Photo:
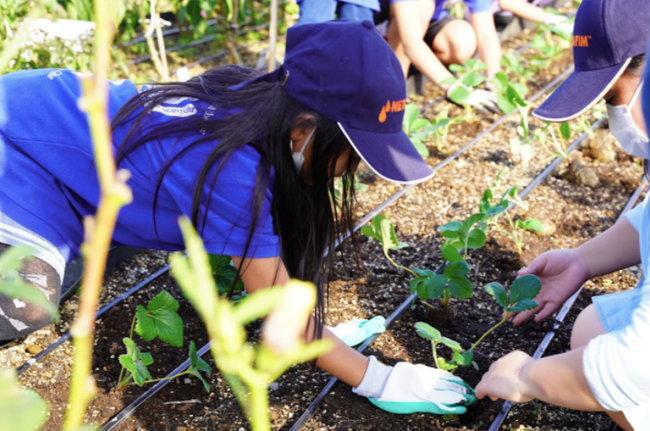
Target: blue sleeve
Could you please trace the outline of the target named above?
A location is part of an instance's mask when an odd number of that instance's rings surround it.
[[[471,13],[477,13],[489,11],[491,7],[492,0],[464,0],[469,9]]]
[[[251,258],[265,258],[279,256],[279,239],[273,230],[272,199],[273,171],[271,175],[269,187],[263,191],[263,201],[260,217],[256,224],[248,251],[244,252],[253,221],[253,200],[256,190],[256,173],[262,156],[252,147],[245,146],[231,154],[220,171],[213,189],[212,180],[220,162],[217,162],[206,178],[201,205],[200,218],[207,214],[204,226],[202,218],[198,220],[199,230],[208,253]],[[193,162],[205,160],[205,153],[196,151],[190,161],[180,159],[177,167],[173,169],[172,182],[167,184],[168,191],[173,195],[185,214],[189,214],[192,206],[192,195],[186,190],[194,190],[199,164]]]

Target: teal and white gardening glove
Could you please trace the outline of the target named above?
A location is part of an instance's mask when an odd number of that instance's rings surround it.
[[[401,362],[392,367],[379,363],[374,356],[370,356],[369,366],[360,385],[352,390],[357,394],[368,397],[370,402],[381,409],[392,413],[401,414],[421,413],[446,414],[462,414],[466,412],[468,406],[476,402],[474,390],[461,379],[446,371],[432,368],[426,366]]]
[[[362,343],[373,335],[385,332],[385,318],[382,316],[376,316],[369,320],[361,319],[339,324],[335,327],[329,327],[330,330],[347,345],[352,347]]]

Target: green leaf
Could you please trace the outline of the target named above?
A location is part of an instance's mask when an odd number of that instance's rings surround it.
[[[134,341],[129,338],[124,338],[123,341],[127,348],[127,354],[120,355],[119,360],[121,364],[132,376],[134,381],[137,385],[142,386],[146,380],[152,380],[152,377],[147,368],[147,367],[153,363],[153,359],[149,353],[142,353],[137,346]]]
[[[509,304],[508,295],[505,288],[501,284],[496,282],[493,282],[486,285],[484,289],[488,294],[492,295],[499,306],[506,308]]]
[[[380,241],[380,237],[376,234],[373,226],[370,226],[366,225],[368,226],[363,226],[361,229],[361,234],[362,234],[378,241]]]
[[[443,344],[451,349],[455,352],[459,352],[462,348],[459,343],[451,339],[445,337],[441,337],[441,340],[442,344]]]
[[[438,330],[423,322],[417,322],[414,326],[418,335],[426,339],[436,342],[440,342],[442,337],[440,332]]]
[[[505,72],[501,71],[496,74],[494,79],[493,81],[496,88],[498,92],[503,92],[507,88],[508,82],[508,78]]]
[[[179,303],[175,299],[174,297],[165,290],[162,290],[158,295],[151,300],[147,306],[147,311],[152,312],[159,310],[164,310],[177,311],[179,307]]]
[[[571,136],[571,128],[569,122],[562,122],[560,126],[560,133],[562,137],[566,140],[569,140]]]
[[[473,351],[469,350],[461,353],[459,352],[455,352],[453,356],[453,359],[458,365],[463,366],[468,366],[472,364],[473,360]]]
[[[466,104],[468,99],[471,94],[469,90],[463,86],[459,85],[451,90],[449,97],[453,102],[461,106]]]
[[[181,318],[176,312],[179,307],[179,303],[166,291],[164,290],[151,300],[146,309],[139,305],[137,308],[137,322],[135,330],[145,341],[150,341],[157,336],[163,341],[175,347],[181,347],[183,344],[183,323]]]
[[[473,214],[464,221],[461,226],[459,230],[463,235],[464,236],[466,236],[470,229],[477,223],[481,221],[485,218],[485,214],[483,213],[475,213],[477,214]]]
[[[157,334],[161,341],[165,342],[174,347],[181,347],[183,344],[183,323],[181,317],[175,312],[168,310],[159,310],[150,314],[154,321],[155,329]]]
[[[408,133],[414,130],[413,125],[418,118],[419,114],[419,109],[417,105],[412,103],[408,103],[405,108],[403,120],[403,126],[404,130]]]
[[[523,300],[531,300],[536,297],[541,289],[541,281],[536,275],[524,275],[514,280],[510,289],[510,305],[514,305]]]
[[[44,425],[48,418],[48,403],[39,396],[35,391],[22,388],[19,383],[14,370],[0,370],[0,429],[5,430],[28,431],[38,431]]]
[[[469,271],[469,265],[464,261],[459,261],[450,264],[445,268],[444,273],[445,276],[450,279],[454,277],[462,277],[466,275]]]
[[[465,74],[463,74],[460,78],[461,82],[467,86],[470,87],[476,87],[485,81],[485,77],[477,73],[473,72]]]
[[[505,113],[505,114],[509,114],[513,112],[516,108],[516,106],[510,101],[506,95],[499,94],[497,97],[497,105],[501,111]]]
[[[211,375],[211,370],[208,364],[203,359],[198,356],[195,343],[192,341],[190,344],[190,353],[189,355],[191,363],[188,371],[202,382],[206,391],[209,392],[210,390],[210,386],[208,383],[200,373],[200,371],[204,371],[207,375]]]
[[[425,128],[429,123],[430,122],[426,119],[422,118],[418,118],[412,123],[411,127],[411,131],[416,131]]]
[[[452,239],[461,237],[460,236],[460,233],[457,231],[450,230],[446,231],[443,231],[441,234],[443,237]]]
[[[411,282],[411,290],[416,292],[421,299],[435,299],[442,295],[445,286],[447,282],[447,278],[445,276],[436,274],[432,271],[428,270],[424,270],[414,269],[414,272],[420,276]]]
[[[447,278],[443,275],[438,274],[433,277],[428,279],[425,283],[427,287],[428,296],[431,300],[439,297],[443,294],[445,286],[447,282]]]
[[[456,73],[460,73],[464,71],[465,69],[466,68],[461,65],[455,64],[450,64],[448,67],[450,71]]]
[[[476,249],[481,247],[485,244],[486,240],[486,235],[484,231],[480,229],[473,229],[469,234],[467,238],[467,247],[471,249]]]
[[[451,231],[458,231],[462,225],[463,224],[459,221],[451,221],[437,228],[442,232]]]
[[[415,139],[411,139],[411,141],[414,146],[418,152],[422,157],[429,157],[430,153],[427,147],[419,140]]]
[[[384,215],[378,215],[373,218],[372,223],[376,233],[379,235],[382,246],[385,253],[389,250],[395,250],[404,247],[406,244],[398,242],[393,223]]]
[[[541,233],[543,232],[544,228],[543,229],[543,225],[540,220],[534,219],[529,219],[525,221],[524,225],[524,229],[529,230],[535,231]]]
[[[448,285],[449,290],[453,296],[462,299],[466,299],[472,296],[473,291],[473,287],[471,283],[467,278],[460,276],[454,277],[449,280]]]
[[[519,93],[513,86],[509,85],[506,91],[506,95],[507,99],[517,106],[524,107],[528,105],[527,103]]]
[[[529,90],[527,86],[526,85],[521,83],[516,82],[510,84],[522,98],[524,98],[529,94]]]
[[[442,249],[442,256],[445,261],[452,262],[457,262],[463,260],[462,256],[456,248],[452,246],[447,246]]]
[[[532,39],[530,44],[530,48],[538,50],[540,50],[546,47],[548,45],[543,37],[539,35],[535,35]]]
[[[136,323],[135,332],[143,338],[144,340],[149,341],[153,340],[157,336],[155,325],[153,319],[147,315],[147,311],[144,306],[138,305],[136,309]]]
[[[230,291],[237,292],[244,290],[244,286],[242,281],[238,280],[237,284],[233,287],[233,284],[237,275],[237,269],[230,264],[231,260],[230,256],[220,255],[215,255],[211,254],[209,257],[210,264],[217,288],[221,294],[228,294]]]
[[[520,312],[522,311],[535,309],[539,304],[536,301],[528,299],[523,299],[519,301],[513,306],[506,309],[506,310],[510,312]]]

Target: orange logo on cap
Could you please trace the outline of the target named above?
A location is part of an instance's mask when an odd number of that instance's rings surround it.
[[[405,110],[406,103],[406,99],[395,101],[391,102],[389,99],[386,103],[384,107],[383,105],[379,117],[379,122],[384,123],[387,118],[387,113],[392,113],[399,112]]]
[[[573,38],[573,46],[576,47],[589,47],[589,40],[591,40],[592,35],[574,35]]]

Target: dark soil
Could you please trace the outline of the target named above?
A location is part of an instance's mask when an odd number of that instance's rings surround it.
[[[518,255],[511,240],[499,233],[491,233],[486,246],[469,254],[475,294],[468,300],[452,300],[447,310],[432,302],[435,311],[416,302],[414,309],[407,311],[366,351],[388,364],[407,361],[432,365],[431,344],[414,333],[413,324],[424,320],[467,348],[500,318],[500,311],[481,287],[494,280],[507,285],[516,277],[516,272],[545,250],[576,246],[611,226],[640,180],[643,169],[631,159],[620,155],[606,162],[591,157],[588,141],[578,152],[583,164],[594,171],[600,183],[590,188],[571,177],[567,162],[525,199],[525,207],[512,210],[513,217],[538,218],[549,228],[543,236],[527,232],[522,255]],[[413,189],[383,213],[394,221],[399,239],[411,246],[391,253],[396,262],[411,268],[434,269],[441,263],[439,247],[441,238],[435,228],[449,221],[463,219],[476,211],[483,190],[492,184],[499,171],[503,171],[497,196],[509,185],[526,186],[553,158],[540,147],[530,165],[524,166],[511,157],[507,140],[516,135],[517,118],[511,118],[452,163],[440,170],[432,180]],[[125,351],[121,338],[128,336],[136,305],[145,303],[164,288],[182,302],[179,312],[185,321],[185,346],[179,350],[135,337],[141,349],[152,353],[155,361],[150,369],[153,377],[163,377],[186,359],[190,340],[203,347],[207,339],[204,327],[169,275],[165,275],[105,315],[98,323],[94,366],[99,393],[88,409],[88,421],[99,424],[108,420],[147,389],[132,386],[120,391],[114,388],[121,370],[117,357]],[[207,354],[205,358],[215,369],[208,394],[197,379],[183,377],[169,384],[121,425],[120,430],[245,430],[250,429],[232,394]],[[409,295],[409,275],[387,263],[377,242],[360,237],[360,267],[336,265],[329,290],[327,324],[391,314]],[[383,412],[339,382],[303,429],[308,430],[487,430],[503,403],[481,400],[463,416],[453,417],[418,414],[401,416]],[[274,430],[288,431],[330,377],[307,364],[293,367],[270,388],[271,416]],[[71,354],[70,344],[66,344],[20,376],[24,385],[37,391],[50,402],[51,418],[45,430],[59,430],[67,399]],[[462,368],[456,373],[474,386],[493,361],[515,349],[532,354],[552,324],[550,320],[516,327],[505,324],[482,342],[474,357],[480,369]],[[515,407],[505,422],[505,427],[545,430],[608,430],[612,424],[604,414],[573,412],[535,401]],[[572,325],[580,311],[590,303],[590,296],[634,287],[638,273],[634,270],[626,270],[590,281],[545,354],[567,351]],[[75,313],[75,299],[63,308],[62,321],[0,351],[0,365],[16,367],[31,355],[24,351],[32,345],[45,347],[67,329]],[[148,252],[129,261],[109,277],[102,301],[106,302],[164,263],[165,253]],[[438,151],[432,144],[431,167],[490,125],[498,116],[476,116],[473,120],[453,127],[448,140]],[[388,184],[362,167],[360,177],[367,189],[359,194],[359,217],[397,191],[399,186]],[[538,77],[531,94],[569,66],[571,58],[568,52]],[[429,116],[448,108],[450,115],[461,115],[463,110],[444,102],[430,109]],[[613,141],[607,130],[598,131],[594,140],[611,148]],[[436,89],[417,100],[421,105],[438,97]],[[339,251],[349,256],[353,251],[349,242]],[[258,338],[258,326],[252,325],[248,336]],[[525,34],[511,45],[518,46],[530,36]],[[532,120],[532,128],[541,126]],[[439,354],[449,354],[441,347]]]

